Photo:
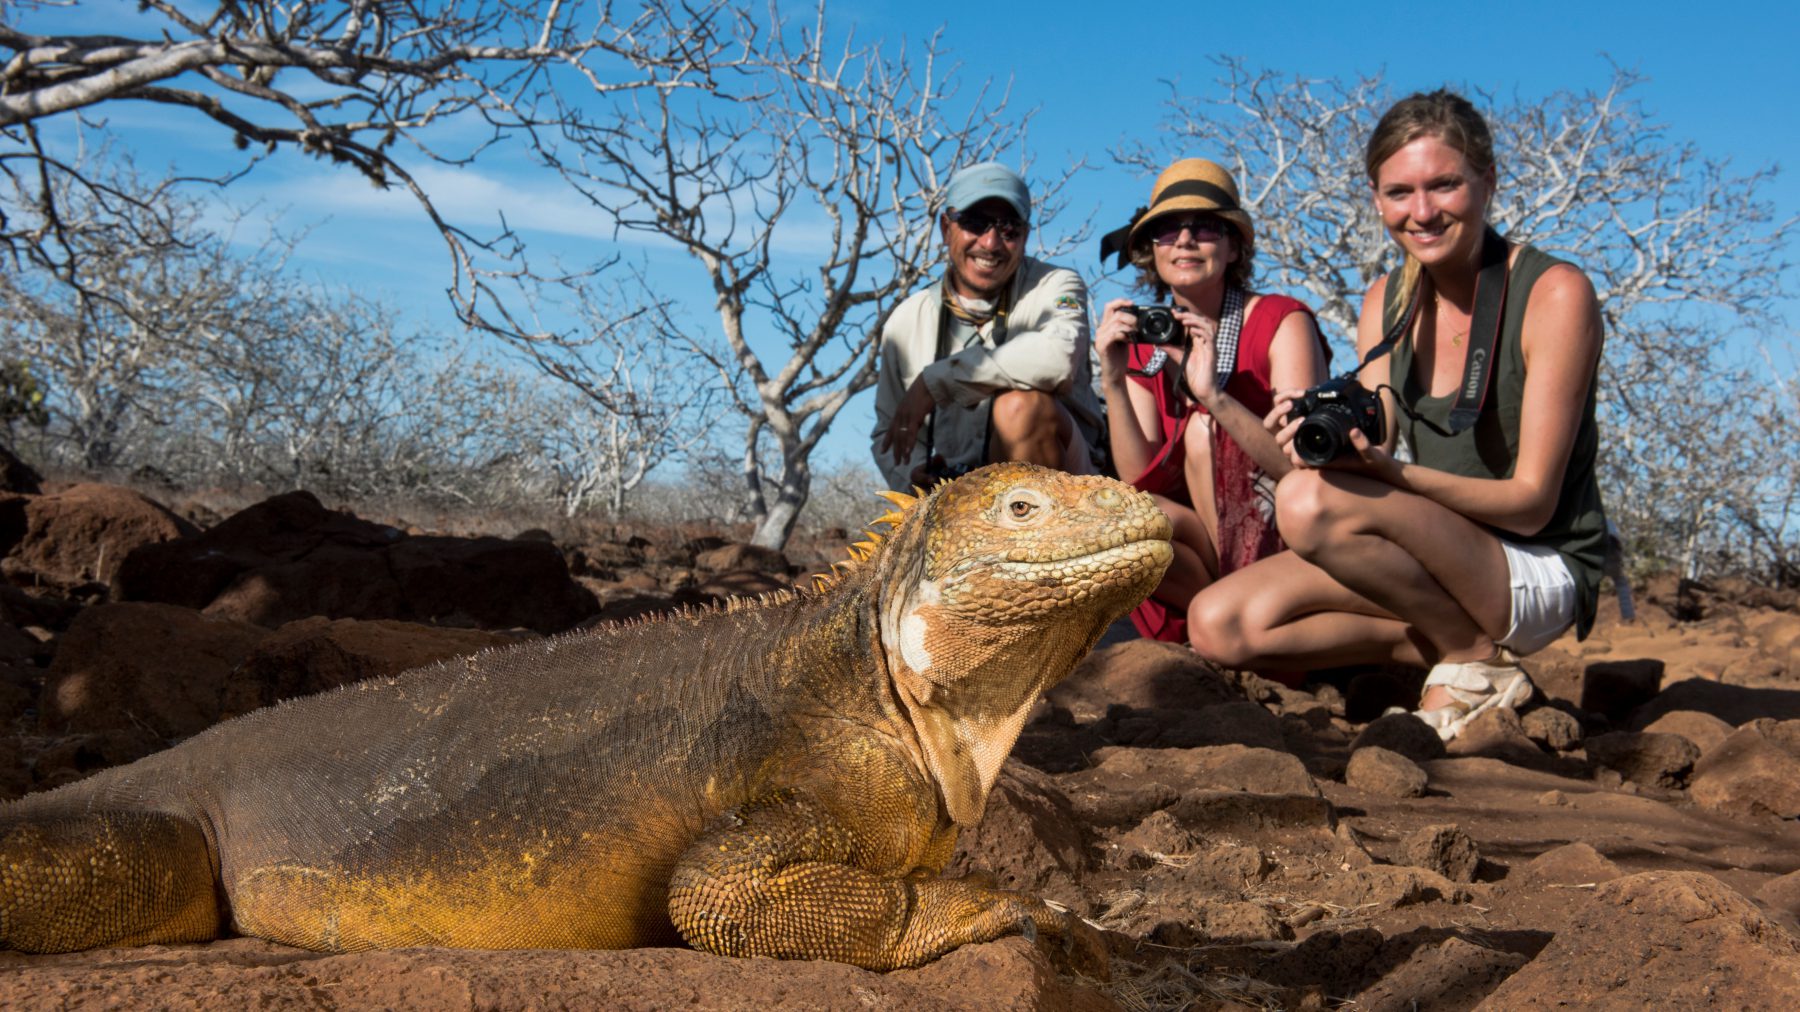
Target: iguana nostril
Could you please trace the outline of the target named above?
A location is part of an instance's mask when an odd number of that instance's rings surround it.
[[[1094,500],[1098,507],[1109,510],[1117,510],[1123,506],[1123,498],[1114,488],[1103,488],[1095,493]]]

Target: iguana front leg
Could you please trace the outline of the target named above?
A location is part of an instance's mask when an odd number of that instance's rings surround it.
[[[1027,930],[1071,941],[1085,949],[1082,961],[1104,967],[1105,958],[1096,933],[1078,918],[1035,898],[959,879],[911,878],[873,873],[858,865],[872,850],[818,804],[800,792],[784,791],[740,809],[689,847],[674,870],[669,891],[670,916],[683,937],[696,948],[724,955],[827,959],[879,970],[918,966],[966,943],[986,941]]]

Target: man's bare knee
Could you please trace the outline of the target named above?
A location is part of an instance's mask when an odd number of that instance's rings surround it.
[[[996,433],[1012,439],[1023,439],[1042,432],[1046,426],[1058,426],[1061,420],[1058,403],[1050,393],[1037,390],[1009,390],[995,395],[992,410],[992,419]]]

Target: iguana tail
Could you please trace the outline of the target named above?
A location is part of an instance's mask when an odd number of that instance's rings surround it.
[[[153,812],[101,812],[92,814],[14,815],[0,819],[0,948],[37,952],[66,952],[103,946],[208,940],[219,936],[221,907],[210,852],[200,828],[190,820]]]

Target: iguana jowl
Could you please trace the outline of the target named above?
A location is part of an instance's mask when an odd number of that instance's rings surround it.
[[[1154,588],[1171,556],[1168,522],[1148,497],[1109,480],[1008,463],[973,472],[918,500],[895,494],[887,537],[873,537],[825,587],[714,610],[597,629],[488,652],[268,708],[224,723],[164,752],[0,809],[0,946],[33,951],[210,939],[230,930],[317,950],[427,945],[491,948],[613,948],[686,942],[720,954],[834,959],[877,969],[917,965],[962,944],[1031,929],[1066,938],[1077,922],[1040,899],[937,876],[952,855],[958,827],[974,824],[1032,703],[1087,653],[1105,628]]]

